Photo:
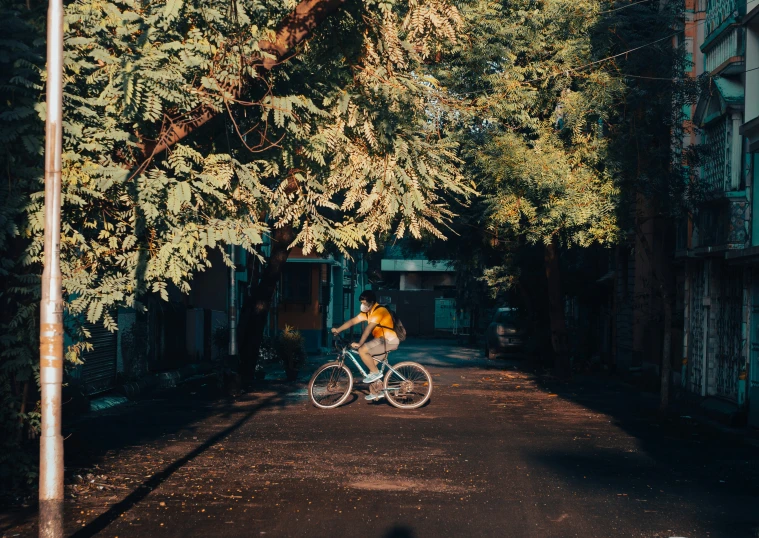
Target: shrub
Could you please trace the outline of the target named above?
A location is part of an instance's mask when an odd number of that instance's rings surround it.
[[[298,372],[305,362],[306,358],[306,354],[303,336],[297,330],[290,326],[285,326],[285,329],[277,336],[276,345],[276,355],[283,364],[288,380],[294,380]]]

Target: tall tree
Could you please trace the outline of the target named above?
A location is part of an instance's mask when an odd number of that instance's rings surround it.
[[[459,139],[467,157],[467,168],[490,203],[489,225],[498,235],[544,245],[544,265],[553,345],[558,373],[567,374],[569,369],[560,262],[562,249],[612,244],[622,238],[618,231],[620,221],[625,229],[638,229],[647,217],[671,222],[697,197],[686,177],[688,158],[681,152],[684,112],[694,98],[694,86],[682,74],[687,58],[672,42],[682,28],[682,7],[673,3],[635,3],[628,5],[592,1],[571,3],[560,1],[470,2],[464,10],[469,41],[462,42],[442,64],[438,79],[470,106],[468,115],[449,119],[459,123]],[[667,270],[666,244],[646,244],[658,274],[655,293],[665,297],[665,318],[671,318],[672,283]],[[508,262],[485,272],[493,285],[512,285],[520,279],[512,256]],[[642,198],[648,217],[629,214],[628,207]]]
[[[195,275],[209,266],[209,250],[237,243],[258,257],[263,234],[271,234],[284,255],[295,245],[321,252],[329,243],[343,250],[365,244],[373,249],[378,233],[441,234],[436,227],[449,216],[440,194],[466,195],[453,142],[439,137],[427,120],[428,107],[440,94],[424,68],[437,51],[455,41],[461,21],[457,10],[445,0],[341,1],[206,0],[155,2],[77,0],[66,5],[62,265],[68,320],[79,326],[82,319],[116,329],[113,308],[125,305],[144,311],[147,296],[167,299],[170,284],[187,293]],[[17,385],[34,379],[36,304],[42,248],[41,124],[45,111],[39,87],[44,78],[43,9],[29,9],[10,0],[3,7],[5,65],[2,110],[3,168],[8,188],[3,190],[2,253],[3,341],[0,387],[14,387],[3,393],[3,409],[12,417],[24,410]],[[73,345],[66,354],[71,364],[78,362],[82,345]],[[273,259],[260,291],[277,278]],[[72,332],[75,342],[87,334]]]
[[[452,92],[470,101],[470,117],[462,125],[461,136],[484,139],[483,143],[470,146],[473,168],[489,203],[488,224],[501,237],[543,244],[552,340],[557,372],[568,374],[569,354],[564,318],[559,259],[559,248],[613,242],[617,236],[615,167],[608,154],[608,142],[603,133],[614,97],[623,87],[597,61],[591,41],[592,29],[598,18],[599,4],[594,1],[583,2],[519,0],[515,2],[473,2],[465,12],[472,40],[458,47],[440,77]]]

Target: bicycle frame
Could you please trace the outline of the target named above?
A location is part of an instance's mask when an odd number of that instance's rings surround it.
[[[356,352],[348,349],[349,348],[342,348],[340,355],[340,362],[344,364],[346,356],[350,358],[363,377],[367,377],[368,373],[364,368],[361,362],[355,355]],[[388,353],[384,360],[374,359],[374,360],[379,363],[379,371],[384,374],[385,365],[391,371],[395,373],[401,380],[406,381],[407,379],[390,365],[387,358]]]

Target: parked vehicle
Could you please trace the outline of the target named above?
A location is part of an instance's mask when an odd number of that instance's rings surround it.
[[[523,350],[525,342],[526,330],[525,319],[519,309],[511,307],[498,308],[494,313],[492,320],[485,332],[485,354],[488,359],[496,359],[499,355]]]

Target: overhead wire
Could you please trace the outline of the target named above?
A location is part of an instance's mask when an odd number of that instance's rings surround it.
[[[588,67],[622,56],[624,56],[632,52],[642,49],[678,35],[681,32],[676,32],[674,33],[643,45],[629,49],[623,52],[576,67],[567,69],[560,72],[532,79],[520,81],[524,83],[530,83],[545,80],[557,76],[568,75],[575,72],[584,70]],[[487,93],[492,90],[473,90],[475,91],[450,94],[455,97],[480,93]]]
[[[524,83],[529,83],[538,82],[562,75],[568,76],[576,72],[582,71],[588,67],[614,59],[648,47],[682,34],[682,31],[678,31],[648,43],[627,50],[574,68],[570,68],[563,71],[540,77],[522,81]],[[619,76],[633,78],[671,81],[684,79],[687,77],[674,77],[670,78],[662,77],[648,77],[637,75],[618,74]],[[485,90],[474,90],[469,92],[451,93],[451,97],[457,97],[469,95],[480,94],[486,95],[494,91],[486,88]],[[621,7],[625,8],[652,0],[639,0],[641,1]],[[705,24],[706,19],[690,22],[695,22],[697,26]],[[759,2],[759,0],[749,0],[747,4]],[[752,71],[759,68],[755,68],[741,72],[743,73]],[[720,75],[707,75],[713,78]]]
[[[614,12],[622,10],[639,4],[646,3],[651,1],[653,0],[639,0],[639,1],[629,4],[615,8],[597,12],[600,14],[602,14]]]

